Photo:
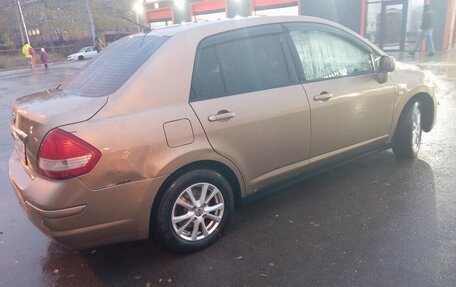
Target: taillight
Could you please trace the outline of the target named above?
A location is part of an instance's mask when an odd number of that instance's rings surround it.
[[[86,142],[70,133],[60,129],[54,129],[47,134],[41,144],[38,156],[38,173],[41,175],[49,178],[58,180],[71,178],[85,174],[91,171],[98,161],[101,155],[100,151]]]

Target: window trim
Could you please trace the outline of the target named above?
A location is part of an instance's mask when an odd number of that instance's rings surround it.
[[[377,74],[378,73],[377,68],[373,59],[373,54],[376,52],[373,48],[356,37],[337,27],[332,26],[327,24],[314,22],[287,22],[282,24],[283,28],[285,32],[287,40],[289,43],[290,53],[293,59],[298,77],[301,84],[317,82],[357,76]],[[304,26],[304,29],[299,28],[299,31],[319,31],[324,32],[337,37],[354,44],[354,45],[367,52],[368,52],[371,60],[372,72],[362,72],[354,74],[333,77],[327,78],[322,78],[310,80],[306,80],[305,76],[304,69],[294,42],[290,33],[291,32],[289,26],[297,25]],[[312,26],[317,27],[312,30]]]
[[[222,44],[226,42],[248,38],[259,36],[266,35],[278,34],[283,32],[283,28],[280,23],[274,23],[272,24],[266,24],[236,29],[223,32],[211,35],[202,39],[198,45],[197,50],[211,46],[216,45]]]

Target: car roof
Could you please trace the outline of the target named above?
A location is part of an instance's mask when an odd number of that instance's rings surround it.
[[[288,22],[311,22],[324,23],[339,26],[341,26],[333,22],[319,18],[306,16],[250,16],[248,17],[238,17],[212,21],[207,21],[183,23],[181,24],[164,27],[152,30],[148,35],[153,36],[167,36],[169,37],[184,33],[186,34],[190,33],[194,33],[198,34],[203,33],[211,34],[214,30],[224,31],[253,26],[268,24]],[[144,33],[139,33],[138,36],[144,35]]]
[[[325,24],[335,27],[350,34],[364,42],[380,54],[384,54],[384,52],[357,33],[342,25],[325,19],[307,16],[248,16],[250,17],[227,18],[227,19],[212,21],[185,23],[156,29],[147,34],[147,36],[164,36],[174,38],[180,38],[183,45],[188,45],[191,43],[198,43],[204,38],[215,34],[237,29],[239,29],[261,25],[292,22],[301,22]],[[131,36],[144,36],[144,33],[139,33]]]

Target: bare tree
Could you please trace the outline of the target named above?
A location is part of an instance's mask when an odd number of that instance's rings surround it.
[[[134,18],[132,7],[134,0],[22,0],[21,4],[24,16],[31,42],[61,42],[74,40],[87,39],[93,40],[91,20],[89,16],[88,9],[92,14],[95,34],[99,35],[103,32],[108,31],[113,31],[132,32],[136,31],[136,27],[132,24],[124,20],[120,16],[126,17],[133,20]],[[17,5],[15,0],[3,0],[0,4],[0,8],[2,8],[2,17],[0,17],[0,45],[7,43],[15,42],[17,47],[20,43],[20,34],[19,25],[10,25],[18,22],[15,18],[15,9],[17,9]]]

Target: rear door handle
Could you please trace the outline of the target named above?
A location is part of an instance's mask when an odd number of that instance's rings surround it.
[[[211,114],[208,118],[209,122],[221,121],[225,121],[230,119],[234,117],[235,117],[236,114],[234,112],[225,110],[222,110],[217,113],[218,114],[212,115]]]
[[[333,93],[323,92],[318,95],[314,96],[314,98],[312,98],[316,101],[326,101],[333,97]]]

